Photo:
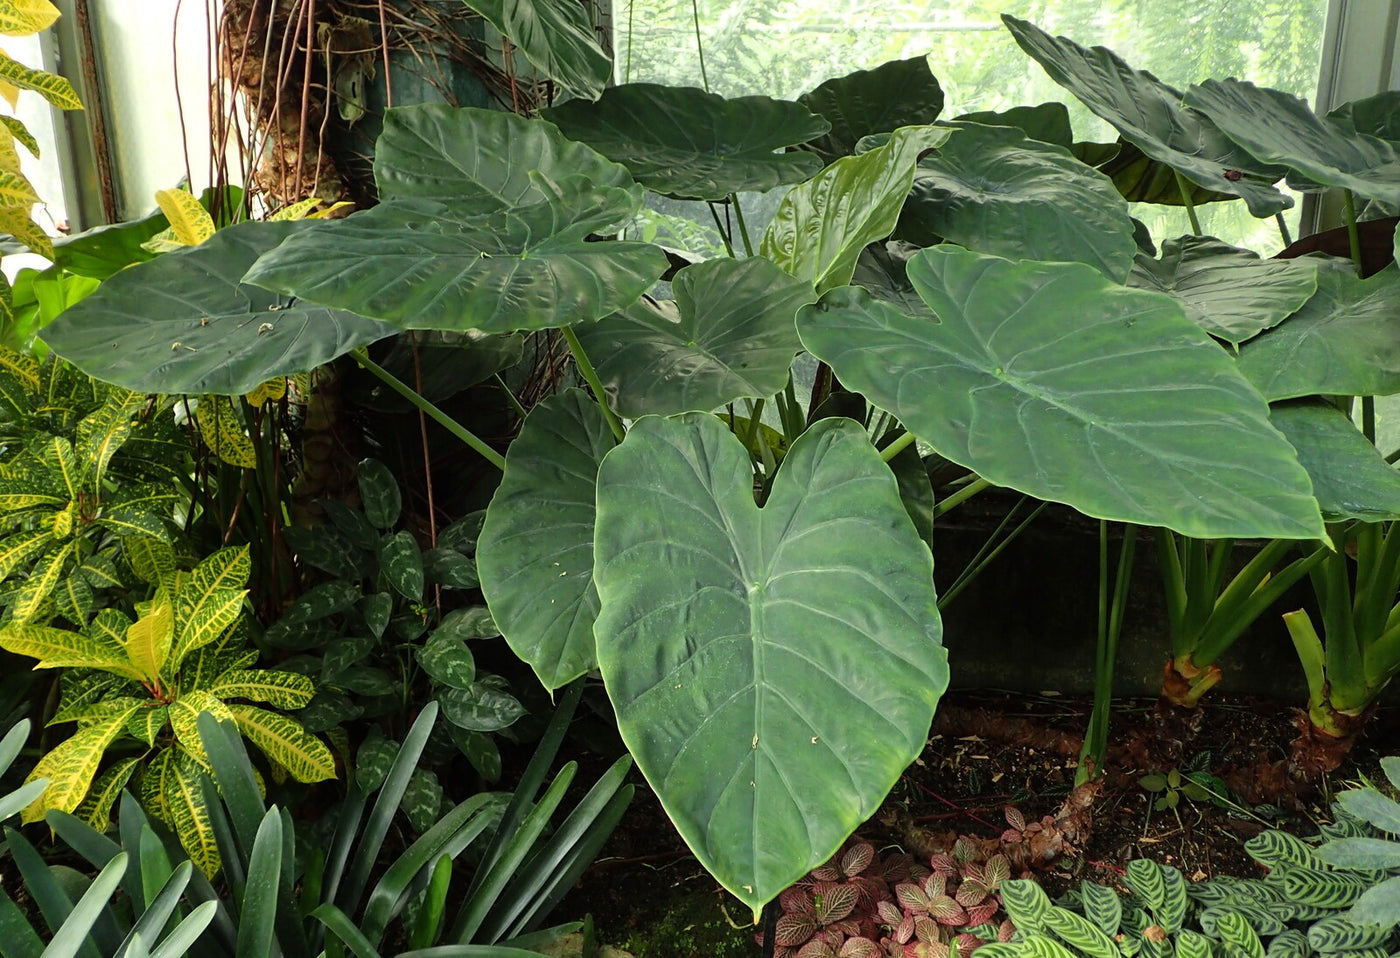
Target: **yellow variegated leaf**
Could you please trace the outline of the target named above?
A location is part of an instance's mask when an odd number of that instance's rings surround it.
[[[8,234],[30,249],[50,259],[55,256],[52,240],[32,218],[28,209],[19,207],[0,207],[0,233]]]
[[[40,158],[41,152],[38,141],[28,129],[22,121],[15,117],[9,116],[0,116],[0,125],[6,128],[10,133],[13,139],[23,145],[36,159]]]
[[[124,729],[128,716],[141,705],[135,701],[126,710],[92,722],[80,729],[41,758],[29,775],[27,782],[43,777],[49,780],[48,788],[22,813],[22,822],[27,823],[41,820],[49,808],[69,812],[77,808],[87,793],[105,750]]]
[[[0,33],[11,36],[24,36],[40,32],[48,28],[59,17],[59,11],[47,0],[0,0]]]
[[[0,77],[0,96],[13,108],[17,106],[18,98],[20,91],[19,87]]]
[[[130,719],[128,725],[129,734],[153,747],[157,737],[169,722],[168,707],[156,701],[152,701]]]
[[[295,221],[304,219],[324,202],[318,197],[314,197],[285,206],[268,218],[273,221]]]
[[[243,426],[228,397],[207,395],[201,397],[196,412],[196,418],[200,433],[207,447],[220,459],[228,464],[247,469],[254,469],[257,465],[256,451],[253,442],[246,434]]]
[[[99,486],[108,464],[113,456],[128,439],[134,426],[133,416],[144,400],[142,396],[129,390],[114,388],[100,407],[82,420],[78,425],[79,451],[84,468],[90,470]]]
[[[125,645],[126,653],[132,664],[142,672],[145,681],[152,684],[159,680],[163,667],[168,658],[174,639],[174,605],[167,599],[153,602],[148,610],[127,629]]]
[[[105,832],[110,822],[111,808],[139,764],[139,757],[131,757],[117,762],[99,776],[92,785],[88,794],[76,810],[75,815],[99,832]]]
[[[26,388],[33,392],[37,392],[40,386],[40,363],[34,357],[23,354],[8,347],[0,347],[0,369],[10,374]]]
[[[269,759],[285,768],[293,777],[302,782],[312,782],[331,779],[336,775],[334,758],[329,748],[320,740],[305,731],[299,723],[288,717],[253,706],[236,704],[229,707],[243,735],[264,752]]]
[[[150,536],[133,536],[124,536],[122,540],[123,553],[133,572],[146,583],[153,585],[173,576],[177,567],[176,559],[173,549],[168,543]]]
[[[293,710],[305,707],[314,695],[315,689],[311,679],[301,674],[275,670],[252,670],[236,669],[225,672],[216,683],[208,688],[209,692],[221,699],[242,699],[269,704],[277,708]]]
[[[207,591],[234,589],[241,590],[247,583],[252,571],[250,548],[246,546],[222,548],[200,561],[191,572],[190,585],[195,589]]]
[[[62,481],[70,499],[76,499],[82,486],[80,471],[77,455],[70,441],[60,436],[52,436],[38,450],[44,463],[51,467],[57,477]]]
[[[308,401],[312,390],[312,376],[310,372],[301,372],[288,377],[289,386],[295,397],[304,403]]]
[[[59,582],[53,594],[56,610],[58,614],[68,621],[81,625],[85,624],[92,611],[94,603],[94,595],[89,583],[82,575],[74,573],[67,576]]]
[[[38,93],[55,106],[61,109],[82,109],[82,104],[70,82],[61,76],[29,68],[0,51],[0,79],[14,88],[32,90]]]
[[[51,596],[67,570],[76,547],[72,541],[44,556],[36,562],[28,579],[20,587],[10,607],[12,618],[21,623],[35,619]]]
[[[279,401],[287,394],[287,377],[278,377],[261,384],[256,389],[245,396],[246,401],[255,408],[261,408],[267,401]]]
[[[40,202],[37,192],[25,177],[16,170],[0,170],[0,206],[20,208],[27,214],[30,207]],[[12,138],[6,136],[5,140],[9,141],[11,153],[18,159],[14,151]]]
[[[159,750],[147,764],[141,775],[138,798],[141,805],[148,813],[168,826],[173,827],[166,799],[169,789],[168,779],[173,776],[177,750],[174,746]]]
[[[177,740],[184,752],[196,758],[201,765],[208,766],[208,762],[197,727],[197,719],[200,712],[208,711],[219,721],[234,720],[235,716],[226,704],[205,690],[192,690],[180,695],[168,708],[171,727]]]
[[[182,748],[171,763],[171,774],[164,775],[165,803],[171,825],[194,864],[208,877],[212,878],[219,870],[221,861],[200,782],[200,767]]]
[[[195,247],[214,235],[216,228],[211,217],[193,194],[180,188],[156,191],[155,197],[161,210],[166,216],[179,243]]]
[[[173,674],[189,653],[216,640],[238,619],[246,592],[243,588],[252,572],[248,546],[222,549],[200,562],[190,574],[189,579],[175,592],[177,633],[175,650],[167,667]]]
[[[19,533],[0,541],[0,581],[6,579],[28,560],[37,554],[54,540],[50,532],[40,530]]]
[[[149,239],[144,241],[140,245],[143,250],[156,254],[162,254],[185,248],[188,244],[181,242],[177,237],[175,229],[167,228]]]
[[[76,523],[78,510],[76,502],[70,502],[67,507],[55,513],[53,517],[52,536],[59,541],[68,538],[72,533]]]
[[[308,215],[307,219],[328,219],[343,210],[351,209],[356,205],[352,202],[348,201],[338,201],[327,208]]]
[[[5,131],[0,131],[0,170],[11,173],[22,174],[21,162],[15,140],[14,135],[4,135],[8,130],[8,126]],[[9,117],[0,117],[0,124],[3,120]],[[21,203],[16,205],[26,205]]]
[[[126,633],[132,622],[123,612],[110,607],[106,607],[99,610],[87,627],[86,633],[92,640],[105,646],[109,645],[118,654],[125,655],[125,647]]]
[[[41,492],[20,492],[7,490],[0,491],[0,513],[9,512],[16,512],[44,506],[51,506],[55,508],[62,508],[66,504],[64,498],[60,496]]]
[[[142,678],[140,672],[131,664],[122,648],[114,643],[110,644],[97,637],[46,626],[12,622],[0,629],[0,647],[13,653],[39,659],[35,668],[94,668],[138,681]]]

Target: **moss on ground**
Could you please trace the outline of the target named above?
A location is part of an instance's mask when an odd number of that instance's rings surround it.
[[[615,941],[608,929],[599,928],[600,938],[614,944],[638,958],[752,958],[761,952],[754,940],[753,929],[732,927],[721,907],[728,897],[703,888],[692,888],[660,905],[652,920],[641,923],[629,930],[624,938]],[[744,922],[750,916],[741,905],[736,912],[733,899],[728,899],[729,915],[735,922]]]

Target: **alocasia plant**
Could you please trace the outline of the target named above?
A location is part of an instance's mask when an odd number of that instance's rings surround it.
[[[63,693],[53,723],[76,722],[77,731],[42,756],[29,777],[49,779],[49,787],[23,811],[24,822],[40,821],[49,809],[77,813],[90,822],[105,823],[118,794],[134,777],[146,807],[175,830],[194,862],[209,875],[220,867],[217,843],[200,790],[200,776],[209,767],[195,723],[202,711],[233,722],[275,767],[305,782],[333,778],[335,764],[328,747],[279,710],[302,708],[315,693],[311,679],[293,673],[254,668],[259,652],[251,647],[242,617],[250,566],[246,547],[221,549],[188,571],[178,569],[172,549],[157,539],[129,540],[124,558],[152,587],[151,599],[137,604],[135,621],[116,608],[101,608],[80,631],[16,622],[0,627],[0,648],[37,659],[36,668],[64,669]],[[115,755],[101,775],[97,773],[109,751]]]

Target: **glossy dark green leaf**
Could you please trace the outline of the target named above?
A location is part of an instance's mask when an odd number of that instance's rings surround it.
[[[434,548],[424,553],[424,568],[427,579],[430,583],[453,589],[462,589],[475,588],[479,583],[475,562],[469,557],[452,548]]]
[[[666,259],[659,247],[636,242],[587,242],[590,232],[607,232],[631,217],[640,204],[640,189],[581,187],[577,177],[547,201],[489,214],[464,215],[457,205],[415,200],[389,201],[341,220],[317,223],[260,259],[247,275],[248,281],[327,305],[353,303],[361,311],[409,329],[480,330],[493,333],[550,328],[598,319],[636,301],[665,271]]]
[[[465,640],[470,640],[495,637],[502,634],[488,608],[484,606],[475,606],[456,610],[444,617],[436,632],[452,635]]]
[[[1271,407],[1271,420],[1297,451],[1299,460],[1311,478],[1315,495],[1327,520],[1360,519],[1373,522],[1400,518],[1400,474],[1337,407],[1322,401],[1303,401],[1279,404]]]
[[[635,188],[627,169],[606,159],[591,148],[565,138],[553,124],[494,109],[455,108],[439,103],[402,107],[387,111],[383,135],[376,141],[375,176],[382,199],[411,199],[444,202],[463,215],[514,209],[547,202],[552,195],[549,184],[579,176],[595,187]]]
[[[853,153],[858,142],[867,135],[891,132],[901,127],[932,124],[944,106],[944,94],[937,80],[930,72],[926,56],[886,62],[870,70],[861,70],[826,81],[798,98],[798,103],[827,120],[832,128],[826,134],[813,139],[806,145],[828,161]]]
[[[283,535],[291,549],[303,562],[339,578],[358,581],[365,573],[356,562],[358,551],[333,528],[324,526],[310,528],[290,527],[283,530]]]
[[[1030,139],[1068,148],[1074,144],[1074,138],[1067,108],[1061,102],[1047,102],[1032,106],[1021,106],[1002,111],[981,111],[960,115],[954,119],[958,122],[1019,129]]]
[[[402,799],[401,808],[415,830],[420,833],[425,832],[437,822],[442,805],[443,789],[435,773],[418,767],[412,773]]]
[[[929,308],[919,297],[907,275],[907,263],[912,256],[918,253],[920,247],[901,241],[894,240],[881,244],[873,244],[862,251],[850,283],[863,287],[875,297],[897,306],[906,313],[913,315],[929,315]]]
[[[599,463],[616,442],[597,406],[583,390],[571,389],[544,401],[533,409],[507,452],[505,475],[491,502],[478,543],[477,562],[482,589],[496,623],[513,651],[531,665],[547,689],[559,688],[596,666],[592,625],[599,605],[592,579],[596,473]]]
[[[311,223],[252,222],[224,229],[199,246],[176,251],[114,274],[94,293],[44,328],[42,338],[54,351],[92,376],[139,392],[238,395],[249,392],[270,378],[311,370],[354,348],[393,334],[394,328],[353,313],[294,302],[241,281],[257,258],[290,237],[309,235]]]
[[[1216,336],[1236,345],[1275,325],[1299,309],[1317,290],[1317,265],[1306,258],[1262,260],[1251,251],[1233,247],[1211,237],[1187,236],[1163,242],[1160,259],[1138,256],[1127,285],[1166,293],[1179,300],[1188,317]]]
[[[332,680],[341,675],[358,663],[364,661],[377,644],[369,636],[349,636],[335,639],[326,645],[322,658],[322,674],[325,679]]]
[[[1175,169],[1200,186],[1244,198],[1254,216],[1268,216],[1292,206],[1292,200],[1271,186],[1283,176],[1283,168],[1260,163],[1223,133],[1207,117],[1182,107],[1182,94],[1146,72],[1135,70],[1105,47],[1084,48],[1064,37],[1054,37],[1028,22],[1003,14],[1002,19],[1021,48],[1044,68],[1050,77],[1077,97],[1096,115],[1113,125],[1125,139],[1139,147],[1145,154]],[[1237,178],[1226,177],[1227,171],[1243,174]]]
[[[371,794],[383,784],[399,752],[400,746],[397,741],[386,739],[374,732],[361,746],[356,755],[354,774],[355,784],[363,794]]]
[[[848,283],[862,248],[888,236],[894,229],[913,180],[914,168],[921,154],[942,144],[952,132],[933,126],[899,128],[884,144],[859,155],[840,158],[810,180],[790,190],[780,203],[760,245],[760,252],[790,274],[813,285],[818,292]]]
[[[1284,322],[1240,347],[1239,368],[1269,401],[1312,395],[1385,395],[1400,392],[1400,271],[1392,267],[1366,280],[1358,279],[1349,264],[1328,265],[1318,270],[1318,291],[1301,309]]]
[[[564,0],[465,0],[468,6],[479,13],[516,46],[518,50],[542,75],[579,96],[595,98],[602,92],[612,74],[612,57],[598,45],[595,29],[590,19],[590,8],[585,4]]]
[[[911,258],[908,276],[938,319],[908,316],[855,287],[834,290],[799,314],[798,329],[808,350],[831,366],[841,381],[891,413],[939,453],[993,482],[1047,500],[1065,502],[1092,517],[1162,526],[1202,538],[1253,536],[1318,539],[1324,532],[1308,479],[1289,444],[1269,424],[1267,406],[1232,366],[1229,357],[1165,295],[1119,287],[1083,265],[1011,261],[941,246]]]
[[[722,258],[682,268],[673,279],[674,301],[644,300],[626,310],[577,331],[619,413],[633,419],[648,414],[666,415],[690,410],[709,411],[739,399],[768,397],[784,388],[794,355],[802,348],[793,322],[798,308],[815,299],[809,284],[790,276],[763,257],[738,260]]]
[[[638,183],[656,192],[684,199],[719,200],[740,191],[763,191],[805,179],[821,169],[821,160],[807,152],[775,152],[822,135],[830,124],[798,104],[758,95],[729,99],[691,87],[676,87],[636,82],[608,89],[596,102],[575,99],[542,112],[543,117],[558,126],[566,136],[590,146],[608,158],[626,167]]]
[[[365,596],[361,603],[361,611],[366,623],[376,638],[382,637],[392,615],[393,599],[391,595],[383,593],[374,593]]]
[[[348,609],[358,601],[361,595],[359,587],[354,583],[335,581],[315,586],[302,595],[283,611],[276,623],[268,629],[266,635],[269,641],[275,644],[281,635],[297,627],[324,619]]]
[[[362,511],[351,507],[342,502],[332,499],[322,499],[317,503],[337,530],[354,546],[361,549],[372,550],[377,542],[380,533],[368,520]]]
[[[463,332],[421,331],[397,336],[384,356],[375,358],[379,365],[404,382],[414,385],[416,391],[431,402],[440,403],[514,365],[522,360],[526,338],[524,334],[492,335],[473,330]],[[351,397],[354,402],[379,411],[416,413],[416,407],[388,386],[376,379],[367,378],[355,384]]]
[[[438,632],[432,635],[416,654],[419,665],[434,681],[452,688],[465,689],[470,688],[476,677],[475,659],[464,640]]]
[[[402,505],[401,495],[397,479],[384,463],[375,459],[364,459],[358,465],[357,478],[364,515],[373,526],[380,530],[389,530],[397,523]]]
[[[1301,98],[1277,90],[1232,79],[1223,81],[1209,80],[1188,90],[1186,104],[1203,113],[1241,147],[1264,162],[1282,165],[1316,183],[1348,189],[1360,196],[1400,205],[1400,154],[1391,143],[1357,131],[1353,126],[1316,115]]]
[[[502,762],[499,750],[494,740],[489,734],[460,728],[454,725],[449,725],[448,730],[453,742],[486,782],[495,783],[500,779],[502,772]]]
[[[1067,148],[1031,139],[1013,127],[970,124],[958,127],[947,142],[920,161],[900,219],[898,235],[919,245],[933,244],[940,237],[977,251],[1016,258],[1087,263],[1120,283],[1131,269],[1136,250],[1128,206],[1108,178],[1078,161]]]
[[[1121,139],[1115,144],[1075,143],[1071,149],[1081,160],[1092,165],[1111,179],[1121,195],[1128,201],[1180,207],[1184,205],[1181,186],[1172,167],[1149,156],[1131,142]],[[1186,184],[1193,205],[1236,200],[1238,196],[1208,189],[1188,180]],[[1110,151],[1109,155],[1100,156],[1100,151]]]
[[[1400,90],[1391,90],[1369,97],[1349,102],[1327,113],[1328,119],[1345,125],[1356,132],[1390,141],[1400,146]]]
[[[790,448],[762,510],[754,504],[751,460],[740,442],[715,417],[691,413],[675,419],[643,418],[602,464],[598,485],[597,578],[602,607],[597,623],[599,660],[623,739],[691,850],[723,885],[755,910],[835,852],[852,830],[875,810],[905,767],[919,754],[947,675],[928,548],[919,542],[892,477],[858,424],[841,418],[818,421]]]
[[[444,716],[456,726],[470,731],[485,732],[498,731],[508,727],[525,714],[525,709],[515,698],[506,692],[477,682],[468,689],[448,689],[439,694],[438,699]]]
[[[411,533],[405,530],[383,538],[380,544],[378,554],[381,569],[395,590],[412,601],[418,601],[422,599],[425,582],[422,554]]]

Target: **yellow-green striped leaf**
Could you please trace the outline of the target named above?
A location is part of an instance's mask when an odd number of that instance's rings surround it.
[[[112,645],[91,636],[47,626],[12,622],[0,629],[0,647],[13,653],[40,659],[34,668],[95,668],[113,672],[139,681],[140,675],[132,666],[121,647]]]
[[[191,690],[181,695],[168,706],[170,723],[176,739],[185,753],[194,757],[201,765],[208,766],[208,761],[196,726],[199,713],[207,711],[220,721],[232,721],[236,718],[227,705],[205,690]]]
[[[5,233],[32,250],[50,259],[54,257],[53,241],[32,218],[27,207],[0,207],[0,233]],[[0,52],[0,59],[5,56]]]
[[[185,657],[191,652],[218,639],[238,619],[246,592],[243,588],[251,572],[248,546],[220,550],[202,561],[176,593],[176,645],[168,667],[176,671]]]
[[[297,221],[305,218],[324,202],[318,196],[287,205],[268,218],[272,221]]]
[[[27,178],[17,171],[0,169],[0,206],[20,208],[27,213],[28,209],[40,201],[37,193]],[[11,152],[13,147],[11,140]]]
[[[9,131],[13,140],[17,141],[25,147],[31,155],[37,159],[41,156],[40,146],[37,140],[21,120],[12,116],[0,116],[0,125]]]
[[[170,773],[163,776],[165,806],[173,828],[194,864],[209,878],[219,871],[221,863],[216,841],[200,784],[200,767],[185,749],[181,749],[170,763]]]
[[[129,719],[127,730],[132,736],[144,742],[154,748],[157,737],[169,722],[168,707],[153,700]]]
[[[141,617],[127,629],[125,640],[125,650],[132,664],[141,671],[146,681],[154,683],[160,678],[163,667],[168,658],[174,638],[174,610],[169,598],[157,598]]]
[[[132,680],[104,672],[84,670],[69,670],[60,674],[60,707],[47,724],[49,726],[86,719],[101,701],[126,686],[129,691],[133,685]]]
[[[77,427],[81,458],[85,467],[90,470],[99,484],[112,457],[130,436],[134,424],[133,417],[144,397],[125,389],[113,388],[103,405],[83,419]]]
[[[187,246],[197,246],[214,235],[216,228],[211,216],[195,196],[186,190],[176,189],[156,191],[155,197],[160,209],[166,215],[178,243]]]
[[[167,542],[154,537],[137,535],[124,537],[122,543],[124,557],[134,573],[144,582],[153,585],[173,576],[177,567],[176,559],[173,549]]]
[[[245,398],[249,405],[258,409],[268,401],[280,401],[287,393],[288,379],[283,375],[267,381],[261,384],[254,390],[246,395]]]
[[[242,699],[269,704],[280,709],[299,709],[305,707],[314,696],[315,688],[311,679],[304,675],[276,670],[253,670],[235,669],[224,673],[207,691],[223,700]]]
[[[196,419],[201,436],[207,447],[223,462],[243,469],[255,469],[257,464],[256,451],[252,441],[247,435],[229,397],[206,395],[200,398],[196,414]]]
[[[40,820],[49,809],[71,812],[78,807],[88,791],[106,748],[124,730],[127,717],[142,705],[134,700],[125,710],[95,721],[83,727],[40,759],[26,781],[45,778],[49,781],[48,788],[22,813],[22,822],[28,823]]]
[[[19,622],[27,622],[39,616],[66,571],[76,547],[71,542],[42,557],[34,566],[29,578],[21,587],[10,607],[12,618]]]
[[[24,36],[40,32],[48,28],[59,17],[59,11],[47,0],[0,0],[0,34],[12,36]]]
[[[107,607],[98,611],[85,630],[85,634],[99,645],[111,647],[115,653],[125,657],[125,644],[127,631],[133,621],[119,610]]]
[[[60,616],[69,621],[81,625],[86,625],[88,616],[92,613],[95,599],[91,586],[83,576],[75,573],[67,576],[59,582],[54,591],[55,609]]]
[[[72,84],[62,77],[40,70],[33,70],[0,51],[0,80],[22,90],[32,90],[60,109],[83,109],[83,104]]]
[[[0,486],[0,513],[14,513],[44,507],[63,508],[68,500],[57,494],[37,490],[25,491],[17,488],[13,481],[5,481]]]
[[[34,357],[23,354],[8,347],[0,347],[0,369],[8,373],[27,389],[33,392],[38,391],[40,384],[40,363]]]
[[[53,541],[52,533],[41,530],[34,530],[17,534],[0,541],[0,581],[6,579],[31,558],[40,552]]]
[[[241,732],[271,760],[282,766],[296,779],[303,782],[313,782],[335,778],[334,758],[330,750],[323,742],[306,732],[300,724],[291,718],[253,706],[236,704],[229,707]]]
[[[117,762],[99,776],[91,786],[87,795],[77,808],[75,814],[98,832],[105,832],[109,825],[111,809],[122,789],[126,786],[139,763],[139,757],[131,757]]]
[[[62,482],[70,500],[76,499],[82,486],[80,471],[77,455],[70,441],[60,436],[53,436],[40,447],[39,454],[42,461],[52,469],[56,477]]]
[[[159,750],[143,770],[139,784],[139,802],[146,811],[160,821],[173,828],[173,824],[166,799],[171,787],[167,779],[173,776],[177,749],[172,747]]]

